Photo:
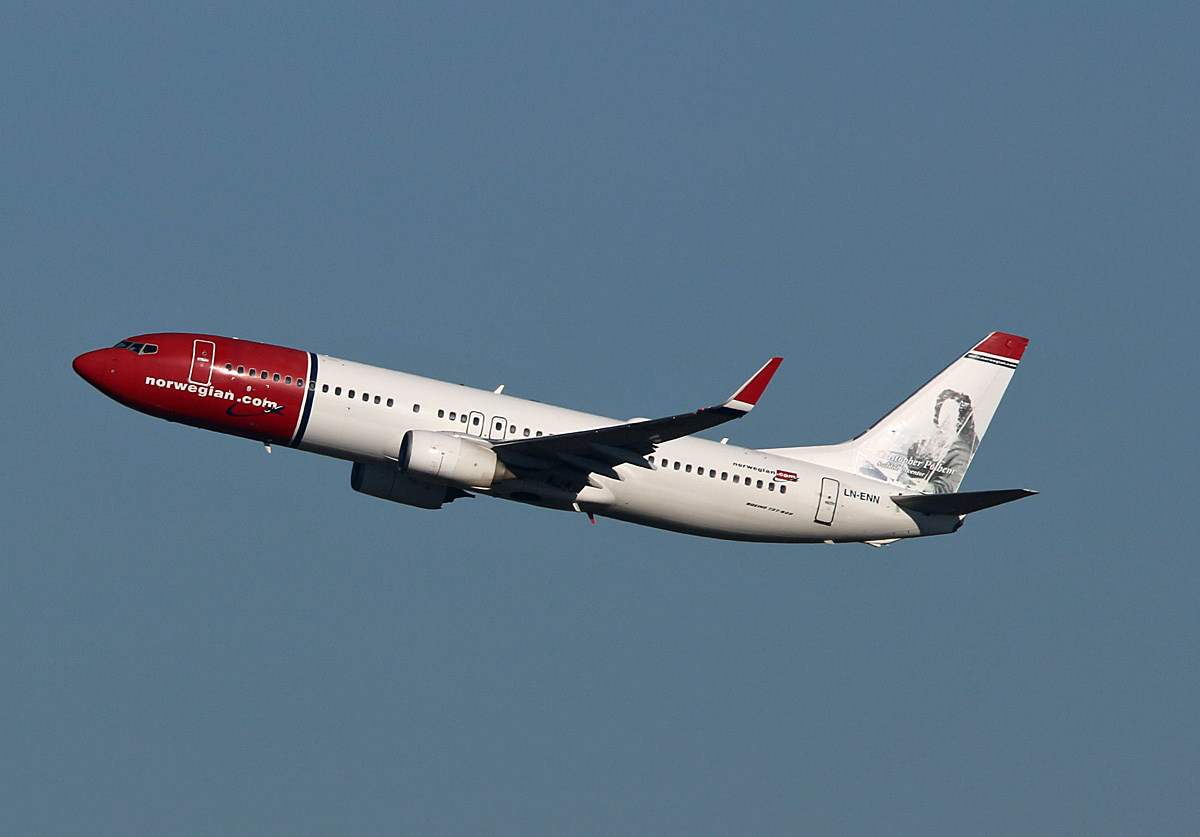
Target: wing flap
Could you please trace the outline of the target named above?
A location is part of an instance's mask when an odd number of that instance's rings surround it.
[[[555,455],[563,462],[586,473],[595,473],[612,479],[621,480],[620,475],[608,464],[591,458],[566,452],[560,451]]]

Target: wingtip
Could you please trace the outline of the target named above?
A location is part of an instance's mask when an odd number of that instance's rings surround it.
[[[755,405],[763,393],[782,361],[782,357],[773,357],[756,372],[728,401],[725,406],[739,408],[747,411]]]

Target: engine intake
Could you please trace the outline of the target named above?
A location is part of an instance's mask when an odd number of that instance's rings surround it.
[[[405,433],[399,452],[399,472],[421,480],[426,480],[462,488],[488,488],[497,482],[515,477],[491,448],[451,434],[422,430],[411,430]]]

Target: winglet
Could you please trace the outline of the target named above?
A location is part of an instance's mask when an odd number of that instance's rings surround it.
[[[775,357],[770,360],[743,385],[723,406],[745,412],[749,412],[761,396],[782,361],[782,357]]]

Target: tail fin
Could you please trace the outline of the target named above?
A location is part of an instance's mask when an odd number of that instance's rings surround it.
[[[818,447],[773,449],[769,452],[815,462],[878,479],[903,488],[929,495],[956,492],[979,444],[986,431],[1029,340],[997,331],[984,339],[859,437],[840,445]]]

